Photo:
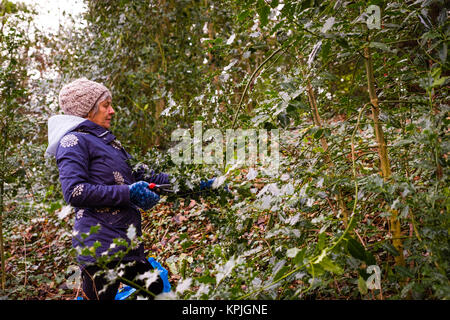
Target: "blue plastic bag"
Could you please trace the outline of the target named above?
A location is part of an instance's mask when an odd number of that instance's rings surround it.
[[[171,287],[170,283],[168,279],[168,271],[163,267],[162,267],[160,263],[156,261],[154,257],[149,257],[148,260],[154,269],[160,270],[160,276],[163,282],[163,292],[170,292],[171,288]],[[115,295],[115,300],[124,300],[127,298],[136,291],[136,289],[130,286],[124,286],[118,290],[116,296]],[[77,300],[83,300],[83,298],[81,297],[77,297]]]
[[[154,257],[149,257],[148,260],[154,269],[160,270],[160,276],[163,282],[163,292],[170,292],[171,288],[170,281],[169,283],[168,276],[168,271],[164,268],[162,267],[160,263],[156,261]],[[136,291],[136,289],[129,286],[126,286],[120,289],[119,289],[115,297],[115,300],[123,300],[130,296],[130,295]]]
[[[163,292],[169,292],[171,291],[171,287],[170,283],[168,279],[168,271],[163,267],[162,267],[160,263],[156,261],[154,257],[149,257],[148,260],[150,262],[154,269],[156,269],[160,270],[160,276],[163,282],[164,287],[163,288]]]

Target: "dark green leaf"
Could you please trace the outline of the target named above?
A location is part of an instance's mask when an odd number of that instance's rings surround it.
[[[286,273],[290,270],[288,266],[284,265],[286,266],[284,266],[278,271],[273,280],[273,281],[277,281],[279,279]]]
[[[196,279],[198,282],[206,284],[211,283],[211,284],[215,284],[216,282],[216,278],[208,275],[204,275],[204,276],[197,278]]]
[[[343,273],[343,269],[335,263],[328,257],[326,257],[328,256],[324,257],[322,261],[319,263],[321,267],[325,270],[339,275]]]
[[[384,242],[383,245],[384,248],[390,253],[395,256],[399,256],[399,252],[397,250],[392,244],[388,242]]]
[[[265,1],[263,0],[258,0],[257,5],[257,11],[260,19],[261,27],[264,27],[268,22],[268,16],[270,12],[270,7],[266,5]]]
[[[324,130],[325,129],[321,128],[314,133],[314,138],[318,140],[319,139],[321,138],[324,131]]]
[[[306,248],[303,248],[297,253],[293,261],[295,265],[302,265],[305,256],[306,250]]]
[[[361,246],[360,242],[350,237],[347,241],[347,249],[350,254],[354,257],[362,261],[365,261],[366,259],[366,251],[362,245]]]
[[[411,272],[409,268],[406,268],[402,266],[395,266],[394,268],[397,273],[403,277],[406,278],[414,278],[414,274]]]
[[[368,292],[368,290],[366,282],[361,276],[359,276],[358,281],[358,289],[361,294],[362,295],[366,295]]]

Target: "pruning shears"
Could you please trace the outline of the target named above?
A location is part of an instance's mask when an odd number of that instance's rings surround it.
[[[148,186],[149,189],[158,194],[174,194],[175,192],[176,191],[172,190],[172,185],[170,184],[160,184],[150,183]]]
[[[148,188],[152,191],[159,195],[165,195],[169,196],[169,199],[180,198],[182,198],[194,196],[198,194],[206,194],[212,191],[207,189],[196,191],[190,191],[186,192],[174,191],[171,184],[161,184],[149,183]]]

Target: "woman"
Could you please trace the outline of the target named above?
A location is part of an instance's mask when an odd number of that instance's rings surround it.
[[[107,268],[114,269],[120,262],[128,264],[123,271],[123,277],[138,284],[154,294],[162,293],[163,284],[159,274],[151,284],[142,280],[143,274],[150,275],[152,267],[146,259],[142,243],[136,248],[126,250],[125,246],[117,246],[112,241],[118,237],[131,242],[126,233],[134,228],[137,236],[141,236],[141,220],[139,208],[147,210],[157,204],[159,197],[148,188],[148,182],[163,184],[169,183],[169,177],[165,173],[145,175],[145,167],[134,173],[126,160],[132,157],[127,153],[113,134],[109,130],[112,118],[115,112],[111,104],[111,92],[103,85],[82,77],[66,85],[60,90],[59,103],[64,114],[51,117],[48,122],[49,145],[47,153],[56,157],[64,199],[75,208],[74,234],[72,242],[77,251],[77,256],[82,272],[82,288],[88,299],[114,299],[120,281],[116,279],[109,285],[102,265],[97,261],[100,256],[116,256],[107,264]],[[93,247],[99,243],[94,256],[82,252],[84,248]],[[96,233],[90,234],[92,226],[100,226]],[[126,254],[121,259],[117,258],[118,251]],[[135,277],[140,275],[141,280],[136,281]],[[142,290],[140,294],[146,295]]]

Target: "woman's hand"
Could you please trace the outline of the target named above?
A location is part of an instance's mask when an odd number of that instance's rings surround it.
[[[200,190],[208,190],[212,189],[212,186],[216,178],[215,176],[214,178],[210,179],[205,181],[205,180],[200,181]],[[223,190],[227,192],[231,192],[226,183],[223,188]]]
[[[148,210],[155,206],[158,202],[160,200],[160,196],[149,189],[149,184],[144,181],[139,181],[129,186],[130,190],[130,200],[139,207],[144,210]]]

